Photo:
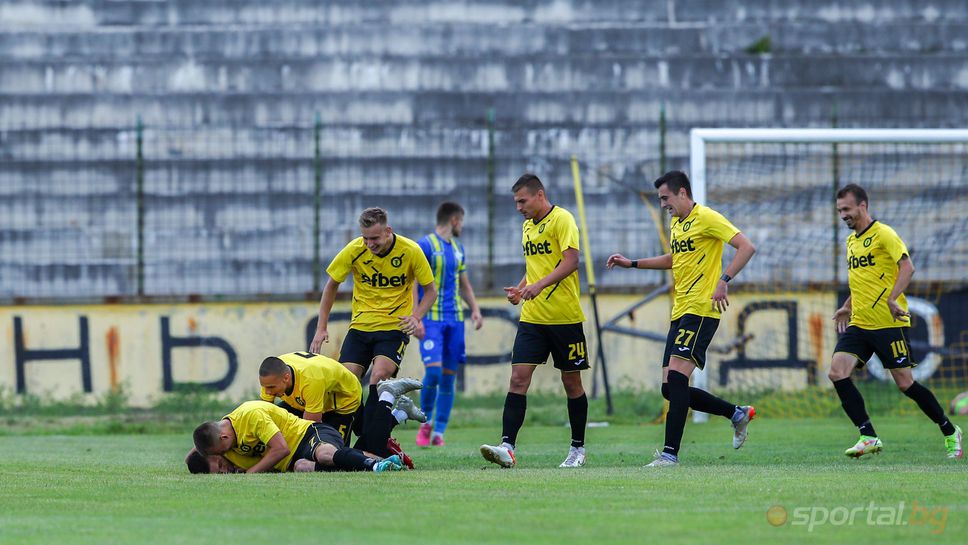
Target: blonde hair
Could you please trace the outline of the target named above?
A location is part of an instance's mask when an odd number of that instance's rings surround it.
[[[381,225],[386,226],[388,221],[388,214],[384,209],[376,207],[364,209],[359,218],[359,225],[363,228],[367,228],[376,225]]]

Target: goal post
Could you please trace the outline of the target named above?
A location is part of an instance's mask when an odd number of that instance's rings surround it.
[[[835,213],[835,189],[853,181],[869,190],[871,215],[894,228],[907,244],[917,271],[907,292],[912,312],[911,342],[916,360],[922,364],[915,368],[916,380],[932,383],[941,404],[968,387],[968,313],[962,312],[968,299],[968,129],[799,129],[695,128],[690,133],[690,176],[695,201],[720,211],[753,240],[759,252],[730,286],[731,307],[724,315],[705,371],[694,374],[695,386],[723,393],[726,398],[745,405],[749,398],[764,406],[765,413],[799,416],[837,414],[838,406],[825,374],[836,338],[831,315],[846,295],[845,237],[850,233]],[[916,406],[898,393],[877,359],[855,375],[873,413],[918,411]],[[734,253],[728,248],[724,255],[724,268]],[[708,415],[696,412],[693,419],[703,422]]]

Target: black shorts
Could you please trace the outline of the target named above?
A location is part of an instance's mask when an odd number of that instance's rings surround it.
[[[666,368],[669,364],[670,357],[675,357],[690,361],[698,368],[703,370],[706,362],[706,351],[719,325],[718,319],[688,314],[684,314],[678,319],[671,322],[663,357],[662,366]]]
[[[322,414],[321,421],[337,430],[341,436],[344,444],[348,444],[350,439],[354,418],[357,413],[345,414],[339,413],[332,411]]]
[[[910,346],[906,337],[905,328],[897,327],[873,330],[869,330],[854,326],[849,326],[839,338],[834,351],[853,355],[858,361],[857,367],[863,367],[875,352],[885,369],[897,369],[917,366],[917,362],[912,361]]]
[[[520,322],[517,331],[512,351],[512,364],[546,364],[549,354],[554,358],[554,367],[562,371],[578,371],[590,368],[587,356],[586,341],[581,323],[556,325],[536,324],[525,322]]]
[[[404,332],[395,330],[366,332],[350,328],[342,344],[339,357],[340,363],[352,363],[362,366],[365,372],[370,366],[374,358],[378,356],[385,356],[395,363],[398,369],[402,362],[405,350],[410,338]]]
[[[315,461],[314,454],[315,449],[322,443],[333,445],[338,449],[343,448],[345,444],[339,432],[333,427],[327,424],[319,422],[314,422],[307,430],[292,456],[288,467],[291,471],[295,462],[300,459],[306,459]]]

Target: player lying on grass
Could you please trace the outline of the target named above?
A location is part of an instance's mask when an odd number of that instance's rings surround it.
[[[313,471],[391,471],[403,469],[402,461],[398,456],[382,459],[359,450],[345,447],[337,430],[328,424],[316,423],[295,417],[283,409],[263,401],[251,401],[242,404],[220,422],[207,422],[195,429],[194,436],[195,447],[185,460],[191,473],[209,473]]]
[[[222,455],[203,455],[192,446],[185,459],[186,464],[191,474],[232,474],[245,473],[251,467],[261,459],[253,456],[241,456],[229,451]],[[398,457],[403,466],[409,469],[413,469],[412,459],[403,451],[398,441],[391,436],[387,443],[387,449],[394,453],[390,458]],[[336,471],[335,467],[329,467],[307,460],[297,460],[294,466],[293,472],[328,471]],[[366,456],[379,460],[385,459],[371,453],[363,451]]]
[[[379,405],[385,410],[375,412],[356,448],[346,447],[341,434],[332,426],[299,418],[280,407],[264,401],[245,402],[221,420],[204,423],[195,429],[193,436],[196,451],[202,455],[223,455],[236,466],[245,468],[247,473],[271,471],[310,471],[314,470],[375,471],[399,470],[408,459],[405,454],[391,452],[390,430],[393,426],[392,406],[397,397],[420,387],[420,382],[412,379],[382,381],[378,386]],[[197,470],[209,467],[190,455]],[[367,452],[376,452],[377,456],[367,455]]]

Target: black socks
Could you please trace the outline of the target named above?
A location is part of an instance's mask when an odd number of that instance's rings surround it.
[[[572,437],[571,447],[584,447],[585,431],[587,422],[588,408],[588,401],[587,396],[583,393],[580,397],[567,399],[567,405]]]
[[[351,448],[341,448],[336,451],[333,456],[333,464],[336,469],[346,471],[363,471],[372,470],[373,466],[376,462],[376,460],[365,455],[362,451]],[[317,462],[317,471],[320,465]]]
[[[690,403],[690,395],[689,380],[687,376],[674,370],[669,370],[668,375],[669,411],[666,419],[664,452],[673,456],[677,456],[679,450]]]
[[[516,442],[517,435],[524,422],[527,405],[527,396],[525,395],[508,392],[506,397],[503,415],[503,422],[502,441],[514,446]]]
[[[695,387],[690,387],[690,408],[699,411],[732,419],[737,406],[717,397],[706,391]],[[661,388],[662,395],[665,399],[669,400],[668,388],[668,384],[664,383]]]
[[[942,408],[936,398],[930,390],[916,381],[903,393],[908,397],[915,401],[921,410],[934,422],[939,425],[942,433],[946,436],[955,433],[955,429],[946,416]]]
[[[870,421],[862,395],[853,383],[850,377],[832,382],[840,399],[845,412],[854,424],[859,430],[861,435],[876,437],[877,435]]]

